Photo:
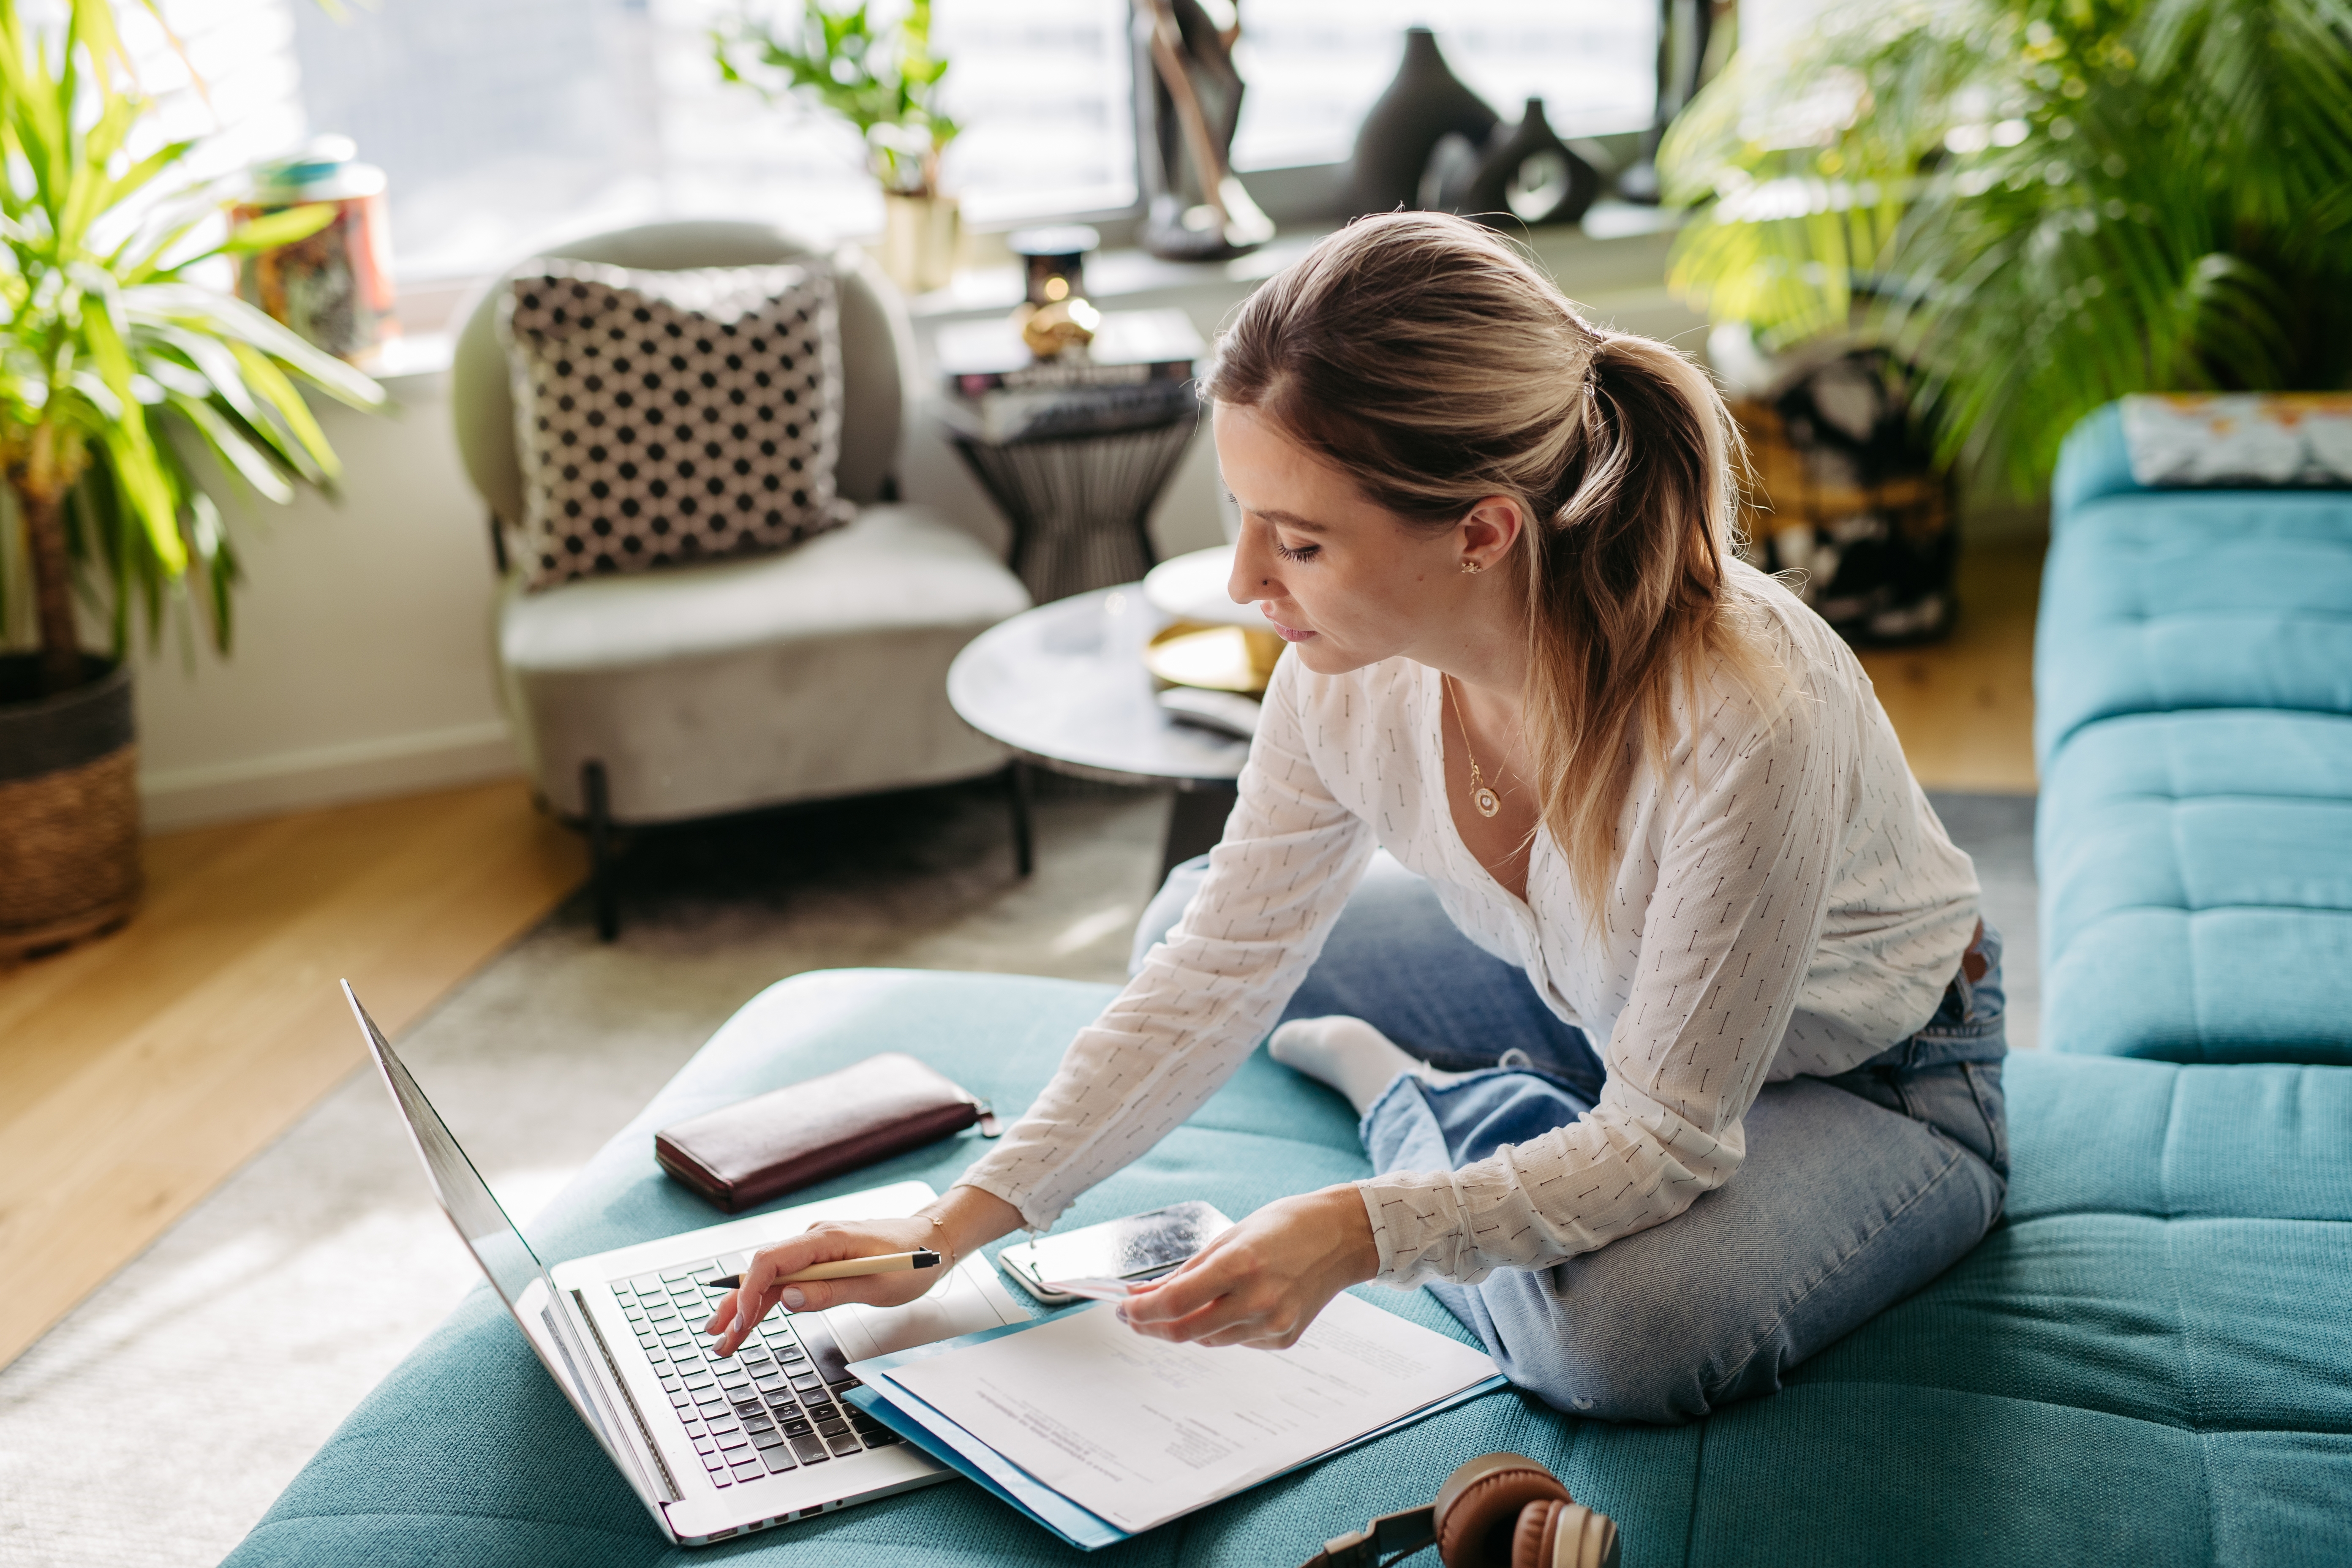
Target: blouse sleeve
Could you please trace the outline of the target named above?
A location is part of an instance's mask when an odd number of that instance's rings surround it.
[[[1360,1183],[1387,1283],[1408,1285],[1436,1278],[1475,1283],[1496,1268],[1544,1268],[1671,1219],[1734,1174],[1744,1154],[1742,1120],[1790,1024],[1830,901],[1841,793],[1829,738],[1811,699],[1800,695],[1769,721],[1732,697],[1700,728],[1696,756],[1668,770],[1669,844],[1643,925],[1634,982],[1606,1047],[1608,1077],[1595,1107],[1574,1122],[1455,1171],[1390,1173]]]
[[[1310,761],[1304,742],[1303,689],[1314,677],[1287,657],[1276,668],[1223,838],[1212,853],[1208,877],[1174,929],[1096,1022],[1075,1037],[1055,1076],[1028,1111],[961,1181],[1005,1199],[1033,1229],[1047,1228],[1076,1195],[1141,1155],[1202,1105],[1234,1073],[1269,1029],[1313,962],[1373,852],[1370,826],[1334,798]]]

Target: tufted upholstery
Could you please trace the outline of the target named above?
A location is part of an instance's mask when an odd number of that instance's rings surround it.
[[[2044,951],[2044,1037],[2067,1048],[2196,1061],[2310,1060],[2352,1064],[2352,716],[2221,710],[2110,719],[2079,731],[2059,752],[2043,784],[2037,836]]]
[[[2053,493],[2053,541],[2044,574],[2035,661],[2037,756],[2045,767],[2067,738],[2086,724],[2122,714],[2196,709],[2255,707],[2352,714],[2352,491],[2145,490],[2129,483],[2112,406],[2071,436]]]
[[[1497,1447],[1538,1457],[1625,1528],[1627,1566],[1735,1563],[2334,1564],[2352,1551],[2352,1321],[2341,1307],[2352,1242],[2352,1068],[2179,1067],[2144,1061],[2022,1055],[2010,1068],[2014,1175],[2009,1222],[1940,1281],[1804,1365],[1781,1393],[1681,1429],[1580,1423],[1506,1390],[1110,1551],[1104,1562],[1234,1568],[1297,1563],[1340,1529],[1426,1498],[1460,1460]],[[1075,1562],[1071,1552],[971,1488],[951,1483],[691,1554],[663,1543],[486,1293],[478,1292],[360,1407],[228,1562],[232,1568],[299,1564],[889,1564],[915,1568]],[[798,976],[751,1002],[530,1227],[554,1258],[708,1224],[718,1216],[657,1172],[648,1146],[656,1125],[886,1049],[909,1050],[1013,1110],[1042,1088],[1067,1039],[1109,996],[1107,987],[1013,977],[863,971]],[[1081,1200],[1073,1225],[1197,1194],[1238,1215],[1267,1199],[1366,1173],[1343,1102],[1258,1055],[1202,1112],[1149,1155]],[[943,1186],[974,1152],[969,1133],[835,1182],[810,1195],[916,1175]],[[1368,1299],[1460,1335],[1430,1297],[1365,1287]]]
[[[2053,487],[2053,534],[2036,651],[2037,742],[2044,773],[2036,839],[2042,901],[2044,1039],[2057,1049],[2210,1062],[2302,1060],[2352,1064],[2352,492],[2147,489],[2131,482],[2117,411],[2108,407],[2071,434]]]

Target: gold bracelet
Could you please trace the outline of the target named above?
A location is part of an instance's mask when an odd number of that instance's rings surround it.
[[[953,1268],[958,1258],[953,1249],[933,1246],[932,1250],[941,1253],[943,1260],[941,1267],[943,1278],[946,1271]],[[943,1220],[935,1215],[917,1216],[928,1218],[934,1233],[943,1226]]]

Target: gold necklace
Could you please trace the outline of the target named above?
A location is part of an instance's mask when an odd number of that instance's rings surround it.
[[[1484,784],[1480,768],[1472,751],[1467,729],[1451,678],[1441,673],[1441,680],[1444,685],[1465,742],[1465,755],[1469,766],[1472,804],[1482,816],[1490,819],[1497,816],[1500,804],[1496,792]]]

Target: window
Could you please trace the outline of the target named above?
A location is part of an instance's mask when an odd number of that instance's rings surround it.
[[[313,129],[343,131],[391,174],[394,238],[406,276],[474,270],[551,230],[613,226],[675,212],[770,217],[808,233],[853,234],[878,231],[881,205],[856,133],[814,108],[772,104],[719,80],[708,41],[711,28],[735,13],[734,0],[404,0],[337,22],[300,0],[267,0],[293,9],[300,102]],[[950,151],[949,173],[972,222],[988,225],[1062,213],[1123,209],[1136,199],[1126,0],[945,0],[935,8],[936,40],[952,61],[947,107],[967,129]]]
[[[208,108],[135,5],[122,10],[177,135],[224,127],[205,164],[223,173],[320,132],[343,132],[391,175],[393,237],[403,276],[411,281],[478,273],[551,234],[689,214],[759,216],[814,234],[858,235],[878,230],[881,206],[855,134],[816,110],[771,104],[718,81],[708,37],[740,0],[393,0],[331,16],[313,0],[166,0],[165,13],[211,89]],[[1530,93],[1544,96],[1554,128],[1570,136],[1640,129],[1652,115],[1655,7],[1605,0],[1477,0],[1436,9],[1410,0],[1248,0],[1241,63],[1249,89],[1234,160],[1244,171],[1338,162],[1348,155],[1358,121],[1396,69],[1403,27],[1429,16],[1456,71],[1508,119]],[[1137,201],[1130,0],[933,0],[936,41],[951,60],[948,106],[966,130],[949,153],[947,174],[973,224],[992,226],[1051,216],[1125,211]],[[799,0],[758,0],[796,11]]]

